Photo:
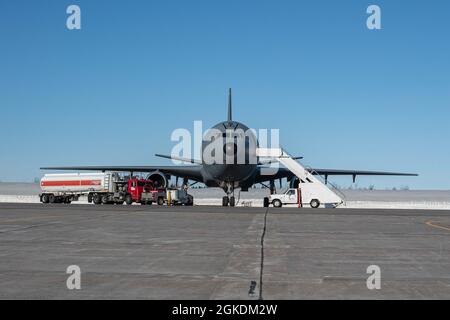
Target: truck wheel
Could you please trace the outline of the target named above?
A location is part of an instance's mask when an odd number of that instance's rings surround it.
[[[88,194],[88,199],[87,197],[88,203],[92,203],[93,199],[93,195],[92,194]]]
[[[161,206],[162,205],[164,204],[164,199],[161,197],[160,196],[157,200],[157,204]]]
[[[274,207],[280,208],[282,207],[282,203],[279,199],[275,199],[272,203]]]
[[[311,208],[318,208],[320,205],[320,201],[316,199],[312,199],[310,203]]]
[[[55,203],[56,199],[56,197],[52,194],[50,194],[49,197],[49,203]]]
[[[130,194],[127,194],[125,197],[125,202],[127,205],[131,205],[133,202],[132,198]]]
[[[269,207],[269,198],[268,197],[264,197],[263,204],[264,207]]]
[[[49,201],[49,196],[47,194],[43,194],[41,198],[41,202],[44,203],[48,203]]]
[[[233,196],[231,197],[230,198],[230,207],[234,207],[235,205],[235,197]]]
[[[93,203],[96,205],[100,205],[101,203],[101,196],[99,194],[95,194],[93,197]]]
[[[124,203],[124,201],[120,201],[116,202],[116,205],[123,205]]]
[[[70,197],[66,197],[65,199],[64,197],[64,203],[66,204],[70,204],[71,202],[71,198]]]
[[[229,198],[226,196],[224,196],[222,200],[222,205],[223,207],[227,207],[229,203]]]
[[[103,195],[101,199],[102,204],[108,204],[109,200],[108,197],[109,199],[108,195]]]

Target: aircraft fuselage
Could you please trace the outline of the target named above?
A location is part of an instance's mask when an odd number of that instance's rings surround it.
[[[256,136],[246,125],[236,121],[225,121],[219,123],[211,128],[206,134],[202,146],[202,155],[203,167],[202,174],[206,185],[220,187],[227,191],[230,188],[244,187],[253,184],[253,179],[256,173],[258,160],[256,156],[256,150],[258,143]]]

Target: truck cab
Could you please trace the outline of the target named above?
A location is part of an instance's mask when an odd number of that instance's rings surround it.
[[[141,179],[137,178],[133,178],[128,180],[128,183],[127,190],[131,197],[133,201],[138,202],[140,201],[141,195],[142,193],[151,189],[153,189],[153,182],[150,180]]]
[[[125,200],[126,204],[131,204],[134,202],[144,204],[151,204],[154,202],[160,204],[162,204],[165,197],[165,189],[156,189],[152,180],[143,179],[139,178],[133,178],[128,180],[127,193]]]
[[[318,208],[320,205],[320,201],[315,198],[310,199],[302,195],[302,191],[301,188],[288,188],[284,193],[278,194],[272,194],[269,198],[265,198],[264,206],[268,207],[270,203],[275,207],[281,207],[284,205],[293,204],[297,204],[300,208],[307,200],[309,204],[312,208]]]

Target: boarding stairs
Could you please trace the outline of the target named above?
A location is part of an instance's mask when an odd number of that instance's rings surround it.
[[[312,199],[317,199],[326,206],[331,205],[336,206],[344,203],[345,196],[335,188],[333,190],[327,186],[327,184],[322,180],[320,175],[312,169],[304,166],[298,161],[293,159],[286,151],[281,148],[259,148],[255,151],[258,157],[268,158],[272,158],[278,161],[289,170],[298,178],[300,183],[299,186],[302,190],[302,200],[308,202]]]

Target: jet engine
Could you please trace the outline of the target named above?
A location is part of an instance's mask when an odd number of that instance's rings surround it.
[[[148,180],[152,180],[156,188],[164,188],[168,187],[168,182],[170,178],[170,177],[159,171],[153,171],[155,172],[150,172],[148,176],[147,177]]]

